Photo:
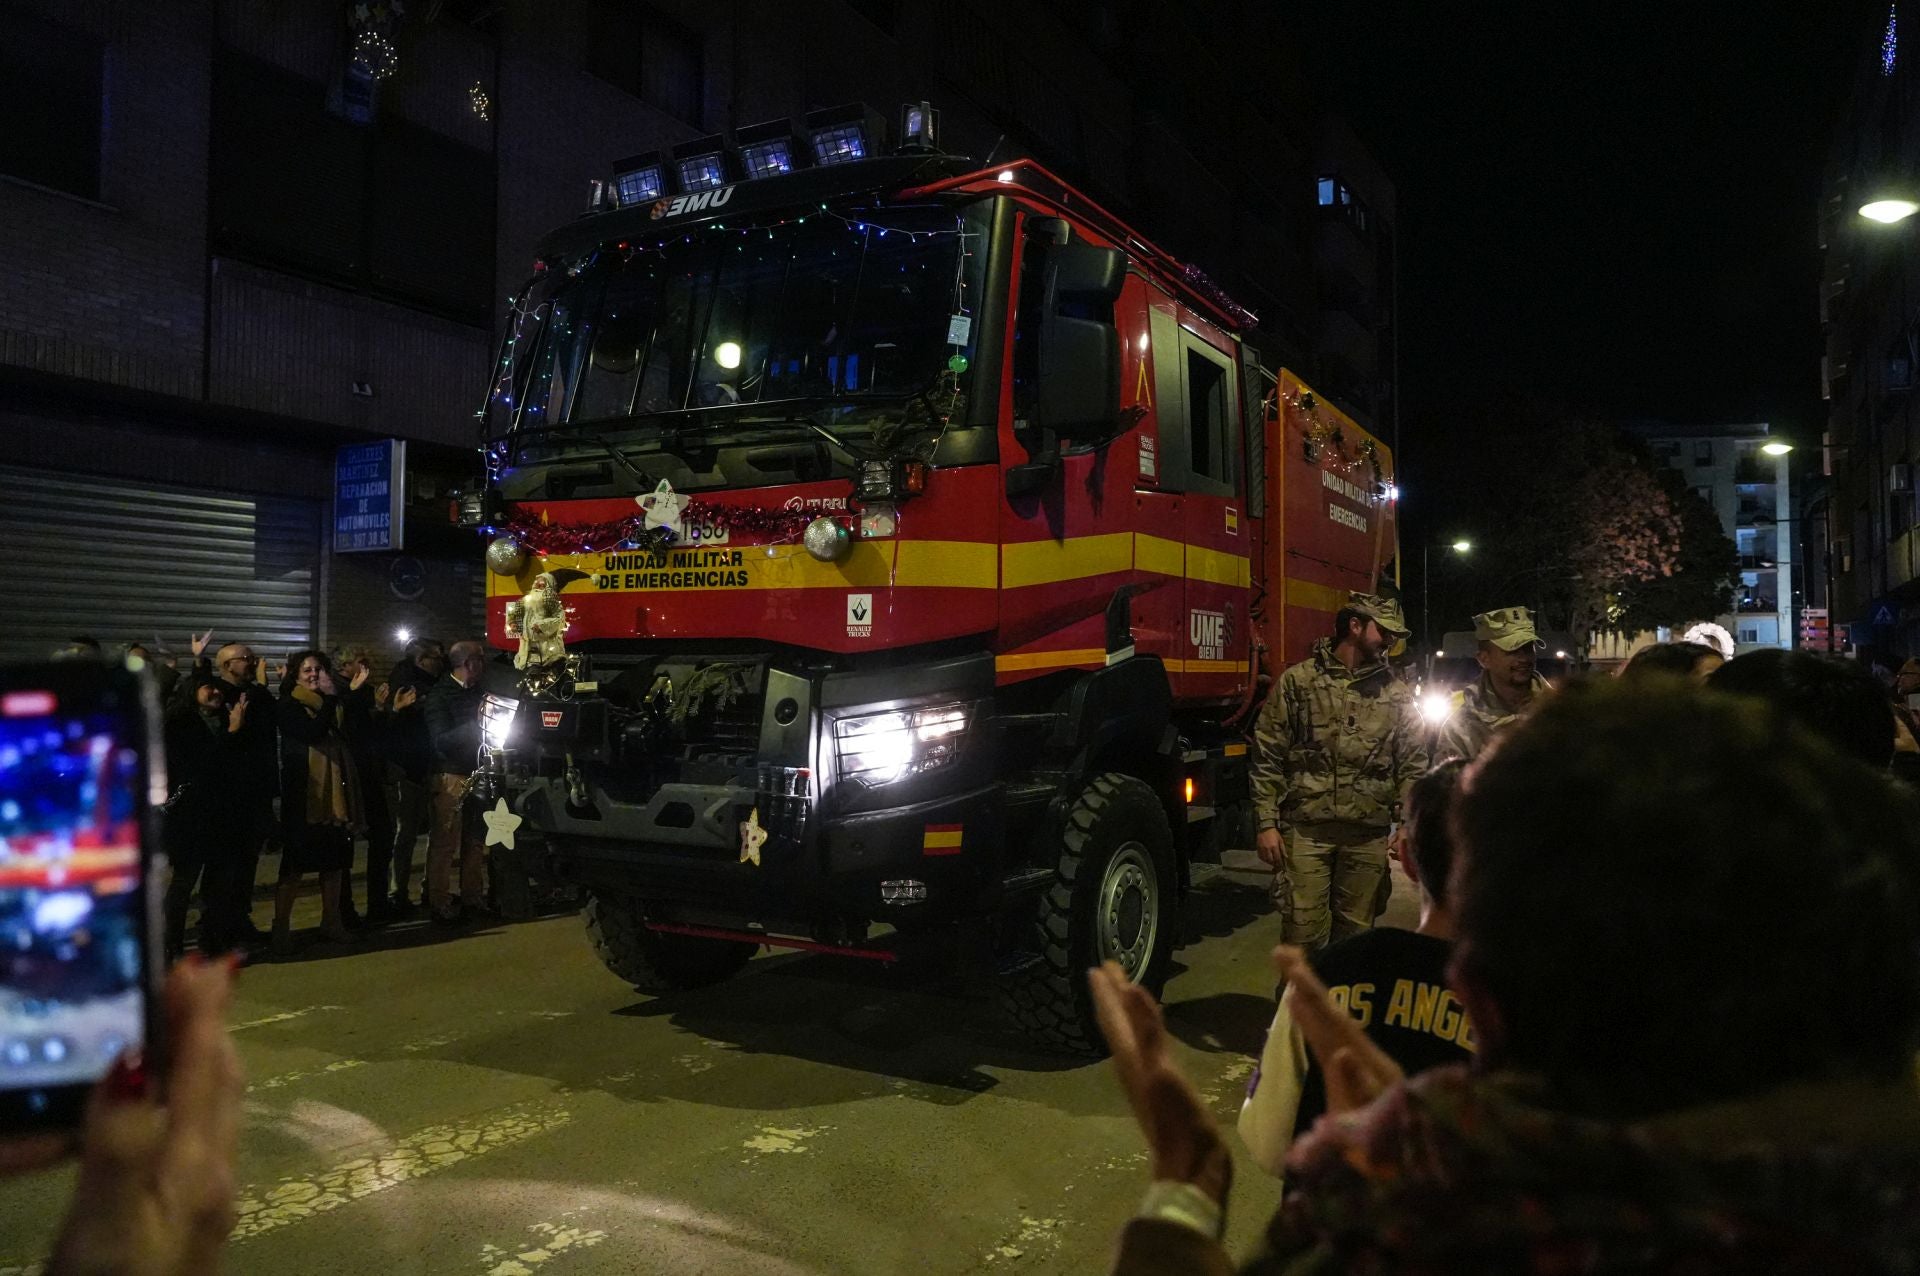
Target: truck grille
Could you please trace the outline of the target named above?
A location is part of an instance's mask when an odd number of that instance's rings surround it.
[[[755,696],[746,697],[724,708],[716,708],[687,720],[684,739],[689,759],[732,758],[750,756],[758,752],[761,714],[761,697]]]
[[[762,665],[715,660],[692,669],[670,670],[673,685],[672,710],[675,738],[685,746],[688,761],[748,759],[758,752],[765,681]]]

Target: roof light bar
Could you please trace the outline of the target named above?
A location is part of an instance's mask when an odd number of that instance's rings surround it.
[[[792,171],[803,162],[807,152],[806,140],[797,137],[790,120],[777,120],[736,131],[735,138],[746,176],[750,180],[783,175]]]
[[[721,135],[711,135],[673,148],[675,170],[680,190],[689,192],[712,189],[725,185],[729,181],[725,138]]]
[[[613,182],[619,208],[633,207],[659,200],[665,193],[665,168],[660,152],[655,151],[623,159],[615,164]]]
[[[812,148],[815,163],[822,166],[859,161],[878,155],[883,141],[879,118],[863,104],[851,105],[812,112],[805,117],[805,129]]]

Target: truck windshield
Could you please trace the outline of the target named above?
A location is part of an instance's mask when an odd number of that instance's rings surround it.
[[[518,429],[531,432],[564,424],[597,423],[604,434],[626,421],[700,409],[793,400],[867,402],[925,394],[946,378],[962,377],[973,344],[972,315],[980,293],[980,213],[949,207],[919,206],[815,212],[785,220],[701,228],[662,245],[610,245],[534,287],[522,311],[493,405],[495,414],[518,412]]]

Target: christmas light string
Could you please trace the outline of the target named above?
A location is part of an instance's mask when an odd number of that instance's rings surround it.
[[[1384,477],[1376,443],[1370,438],[1363,439],[1358,447],[1349,451],[1342,425],[1320,419],[1318,398],[1309,390],[1297,394],[1283,392],[1276,389],[1275,393],[1285,405],[1305,418],[1307,423],[1303,428],[1302,453],[1308,464],[1318,464],[1322,450],[1331,452],[1331,466],[1343,473],[1352,474],[1364,465],[1372,469],[1374,496],[1384,496]]]

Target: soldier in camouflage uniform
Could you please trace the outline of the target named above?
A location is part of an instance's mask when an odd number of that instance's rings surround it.
[[[1425,772],[1426,756],[1412,692],[1390,667],[1385,653],[1408,634],[1398,602],[1367,594],[1354,594],[1337,616],[1335,635],[1317,643],[1310,658],[1284,671],[1269,695],[1255,724],[1255,761],[1252,772],[1260,857],[1275,868],[1273,897],[1281,915],[1285,942],[1316,947],[1368,929],[1383,902],[1388,881],[1387,841],[1403,785]]]
[[[1437,762],[1455,758],[1471,759],[1478,756],[1495,734],[1530,711],[1551,686],[1536,671],[1535,654],[1540,644],[1530,612],[1526,607],[1508,607],[1477,615],[1474,619],[1479,649],[1477,658],[1483,672],[1479,681],[1452,694],[1449,715],[1438,727],[1431,754]]]

